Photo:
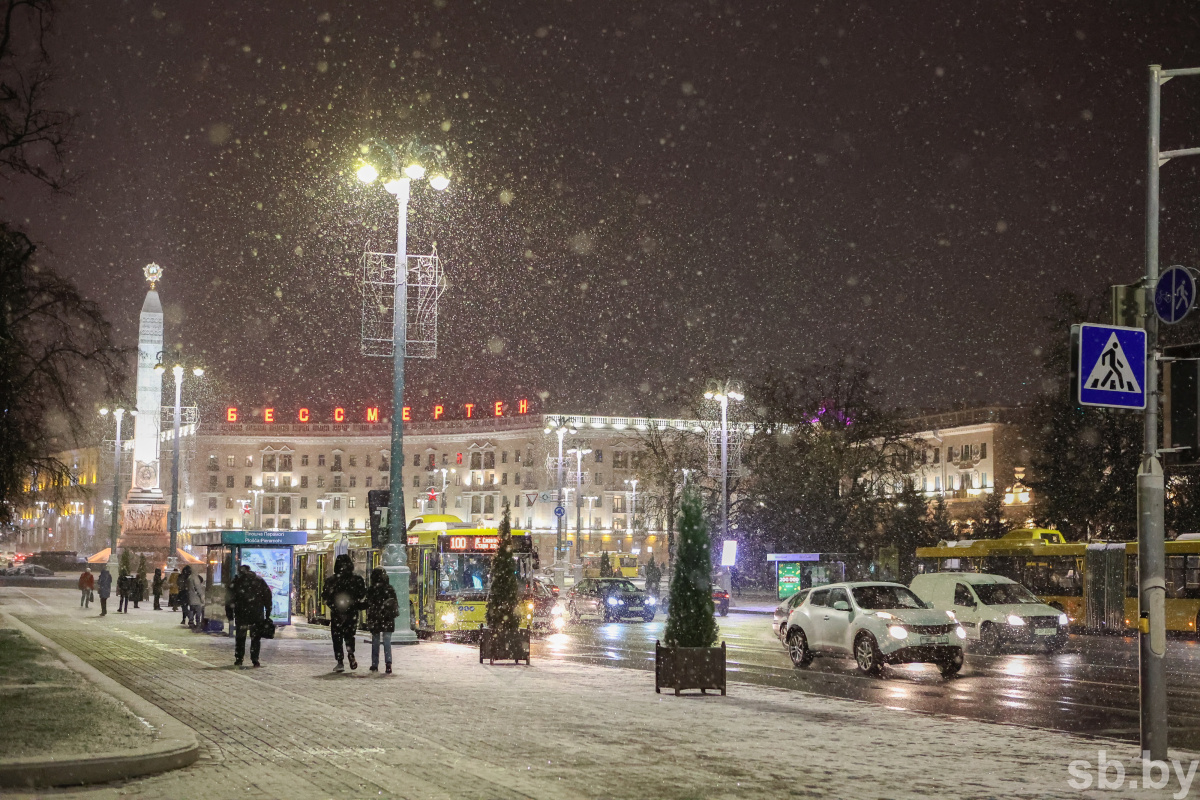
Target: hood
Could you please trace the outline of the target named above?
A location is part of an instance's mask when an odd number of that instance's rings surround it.
[[[385,570],[381,567],[377,567],[371,571],[371,586],[373,587],[385,585],[389,582]]]
[[[886,613],[892,614],[898,622],[913,625],[942,625],[954,622],[948,615],[946,611],[934,609],[887,609]]]
[[[340,575],[345,575],[353,572],[353,561],[348,554],[342,554],[337,556],[335,563],[335,574]]]

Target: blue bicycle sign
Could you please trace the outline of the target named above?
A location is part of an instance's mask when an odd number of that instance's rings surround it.
[[[1164,323],[1173,324],[1183,320],[1195,304],[1197,287],[1195,277],[1190,269],[1182,266],[1172,266],[1161,275],[1155,287],[1154,304],[1157,315]]]

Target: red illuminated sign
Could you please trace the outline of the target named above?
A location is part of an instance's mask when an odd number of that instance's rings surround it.
[[[403,406],[401,410],[401,421],[408,422],[462,420],[474,420],[476,407],[490,408],[494,418],[516,415],[526,415],[530,413],[530,400],[519,399],[512,403],[501,400],[492,401],[488,404],[464,403],[455,404],[439,403],[426,406]],[[294,411],[269,407],[254,409],[251,414],[267,424],[276,424],[281,418],[285,421],[294,413],[294,420],[300,424],[364,422],[371,425],[386,422],[378,406],[363,407],[359,410],[348,412],[346,407],[339,406],[323,412],[306,407],[299,407]],[[238,423],[242,421],[239,406],[226,406],[225,423]]]

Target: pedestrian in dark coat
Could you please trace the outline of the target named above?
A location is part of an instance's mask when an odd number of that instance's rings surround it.
[[[148,587],[147,579],[144,572],[138,572],[133,582],[133,596],[132,598],[135,609],[139,608],[139,604],[142,600],[146,599],[148,595],[147,591]]]
[[[178,584],[179,592],[178,599],[182,608],[182,615],[181,624],[189,624],[190,606],[188,599],[188,591],[187,586],[191,573],[191,565],[185,565],[180,573]]]
[[[250,656],[254,667],[260,667],[259,657],[263,626],[274,623],[270,621],[273,599],[271,589],[263,579],[254,573],[248,565],[243,564],[227,588],[225,612],[230,622],[235,628],[235,666],[242,666],[245,653],[245,641],[248,633],[251,639]]]
[[[117,582],[117,593],[119,602],[118,607],[118,613],[127,613],[129,602],[133,589],[133,577],[121,570]]]
[[[322,600],[330,609],[330,627],[336,661],[335,672],[343,671],[343,649],[345,649],[351,671],[358,667],[354,655],[354,637],[357,630],[358,614],[362,608],[366,593],[366,586],[363,578],[355,573],[352,558],[347,554],[341,554],[335,560],[334,575],[325,581],[322,592]]]
[[[386,674],[392,674],[392,654],[391,641],[395,626],[395,620],[400,611],[396,591],[390,584],[385,570],[377,567],[371,573],[371,583],[366,595],[367,629],[372,633],[371,660],[370,672],[378,671],[380,645],[382,641],[384,651]]]
[[[97,581],[97,592],[100,602],[101,608],[101,612],[100,616],[106,616],[107,612],[107,600],[110,596],[112,585],[112,575],[106,565],[102,570]]]
[[[163,591],[164,581],[161,568],[156,568],[154,574],[152,585],[153,597],[154,603],[153,610],[161,610],[160,599]]]

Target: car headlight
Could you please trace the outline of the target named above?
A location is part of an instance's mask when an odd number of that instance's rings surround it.
[[[966,640],[967,636],[965,629],[960,625],[956,627],[955,633],[957,637],[962,640]]]
[[[552,623],[553,627],[557,629],[562,629],[565,625],[565,620],[560,616],[554,619]]]
[[[889,626],[888,631],[890,636],[898,640],[902,640],[907,638],[909,634],[907,629],[898,625]]]
[[[1069,625],[1069,619],[1067,613],[1061,613],[1058,618],[1058,625],[1064,627]]]
[[[563,608],[559,605],[554,605],[551,610],[551,616],[561,617],[563,614]]]
[[[611,597],[607,598],[607,605],[615,606],[619,605],[621,601],[615,597]]]
[[[881,619],[886,619],[890,620],[895,619],[895,616],[885,611],[876,611],[876,616]]]
[[[1024,626],[1026,623],[1024,619],[1016,615],[1007,615],[1007,623],[1012,626]]]
[[[645,603],[648,605],[654,605],[657,603],[657,599],[652,596],[647,596]]]
[[[956,618],[955,613],[952,611],[947,610],[945,613],[947,614],[948,618],[952,620],[953,621],[957,621]]]
[[[445,612],[441,617],[442,621],[448,625],[456,623],[456,615],[452,612]]]
[[[532,601],[527,603],[527,608],[532,611],[534,609],[535,605]]]

